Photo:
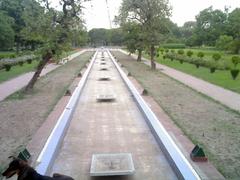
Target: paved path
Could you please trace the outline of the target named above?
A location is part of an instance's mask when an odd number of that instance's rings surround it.
[[[0,101],[4,100],[4,99],[10,95],[26,86],[31,79],[34,74],[34,72],[28,72],[30,73],[26,73],[10,80],[2,83],[0,85]],[[60,66],[61,65],[52,64],[48,64],[43,70],[41,74],[41,76],[43,76],[53,70]],[[82,50],[82,51],[75,53],[69,56],[69,60],[71,60],[78,56],[86,51],[87,50]]]
[[[156,64],[157,69],[161,70],[161,72],[175,79],[188,86],[197,91],[210,97],[224,105],[232,109],[240,112],[240,94],[231,91],[218,86],[205,81],[187,74],[174,69],[164,65],[157,63]],[[143,62],[148,65],[150,65],[150,60],[143,58]],[[123,50],[118,50],[125,54],[129,54],[127,52]],[[137,58],[136,54],[131,56],[136,59]]]
[[[86,180],[101,179],[108,180],[112,179],[125,180],[153,180],[166,179],[173,180],[177,178],[164,155],[160,149],[143,117],[126,86],[122,80],[120,75],[107,54],[105,53],[106,65],[101,65],[101,53],[99,53],[90,73],[80,97],[74,113],[68,130],[52,168],[52,172],[60,172],[71,176],[78,180]],[[92,155],[100,153],[132,153],[134,163],[136,170],[135,174],[131,176],[96,178],[92,178],[88,175],[91,164]],[[114,102],[102,103],[96,101],[97,96],[108,94],[113,95],[117,98]],[[110,166],[119,170],[118,160]],[[111,81],[98,81],[102,77],[110,77]],[[108,69],[108,71],[98,71],[103,67]],[[107,161],[103,166],[109,166]]]

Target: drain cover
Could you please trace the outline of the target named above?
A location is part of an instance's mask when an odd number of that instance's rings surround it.
[[[108,71],[108,69],[106,68],[101,68],[100,71]]]
[[[101,81],[110,81],[110,78],[108,77],[102,77],[97,80]]]
[[[113,95],[98,95],[97,97],[97,101],[100,102],[111,102],[115,100],[115,96]]]
[[[94,154],[92,157],[92,161],[91,165],[90,174],[92,176],[115,176],[130,175],[134,174],[135,170],[132,158],[132,155],[129,153],[122,153],[118,154]]]

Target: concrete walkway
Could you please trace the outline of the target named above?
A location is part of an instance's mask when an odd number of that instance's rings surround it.
[[[224,105],[225,105],[230,108],[239,112],[240,112],[240,94],[231,91],[218,86],[205,81],[187,74],[174,69],[164,65],[157,63],[156,64],[157,69],[161,70],[161,72],[177,80],[191,88],[199,92],[208,96]],[[143,58],[143,62],[148,65],[150,66],[150,60]],[[125,54],[129,54],[125,51],[120,49],[119,51]],[[138,57],[135,55],[131,55],[132,57],[136,59]]]
[[[0,101],[4,100],[4,99],[10,95],[26,86],[31,79],[34,74],[34,72],[29,72],[27,73],[26,73],[10,80],[4,82],[0,84]],[[55,69],[59,67],[61,65],[52,64],[48,64],[43,70],[40,76],[43,76]],[[85,52],[87,50],[82,50],[82,51],[75,53],[69,56],[68,59],[71,60]]]
[[[77,180],[95,180],[100,179],[108,180],[112,179],[119,180],[150,180],[169,179],[173,180],[177,178],[173,170],[170,166],[165,156],[159,147],[156,141],[126,86],[122,80],[117,70],[107,54],[105,53],[105,64],[101,64],[101,53],[99,53],[90,73],[86,84],[80,96],[78,104],[72,117],[71,123],[52,168],[52,173],[59,172],[70,176]],[[101,154],[104,153],[132,153],[134,164],[136,171],[134,175],[130,176],[107,177],[97,178],[90,177],[89,173],[91,165],[91,159],[93,154]],[[113,95],[117,99],[112,102],[97,102],[96,98],[100,95]],[[111,165],[111,168],[119,169],[118,160]],[[98,81],[103,77],[110,77],[110,81]],[[100,71],[101,68],[107,68],[109,71]],[[102,165],[109,166],[109,161]]]

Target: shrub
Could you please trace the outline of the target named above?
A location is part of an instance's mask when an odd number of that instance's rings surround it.
[[[14,53],[2,53],[4,54],[0,54],[0,59],[2,59],[15,58],[16,56],[16,54]]]
[[[168,53],[169,51],[169,49],[165,49],[165,52]]]
[[[204,66],[204,63],[202,59],[196,58],[191,59],[193,60],[193,64],[195,64],[196,68],[199,68],[200,66]]]
[[[234,65],[236,67],[240,61],[240,60],[239,56],[233,56],[231,60],[232,60],[232,62]]]
[[[217,60],[221,59],[221,55],[218,53],[214,53],[212,56],[212,57],[215,61],[219,61]]]
[[[173,49],[171,49],[171,53],[175,53],[175,50]]]
[[[8,64],[4,64],[4,67],[6,71],[10,71],[10,70],[12,66],[10,63]]]
[[[193,51],[189,50],[188,52],[187,50],[187,55],[188,57],[192,57],[193,53]]]
[[[16,54],[11,54],[10,53],[9,58],[16,58]]]
[[[231,72],[231,77],[232,75],[233,80],[235,80],[239,74],[239,70],[237,69],[233,69],[229,72]]]
[[[216,63],[212,62],[214,61],[208,61],[210,62],[206,62],[208,63],[206,64],[208,68],[209,66],[210,72],[210,73],[214,73],[216,69],[217,68]]]
[[[235,39],[230,43],[230,47],[229,48],[231,52],[235,54],[239,54],[240,52],[240,40],[237,38]]]
[[[185,44],[179,44],[171,43],[167,43],[169,44],[164,44],[163,47],[167,49],[185,49],[186,48]]]
[[[180,49],[179,51],[178,49],[178,54],[183,55],[184,54],[184,50]]]
[[[32,59],[27,59],[27,63],[30,64],[32,63]]]
[[[214,73],[216,69],[215,67],[210,67],[210,73]]]
[[[197,56],[200,58],[203,58],[204,57],[204,53],[202,52],[198,52]]]
[[[159,49],[159,50],[161,53],[162,55],[164,53],[164,49],[162,48]]]
[[[20,61],[17,63],[21,66],[23,66],[24,62],[22,61]]]
[[[232,40],[233,42],[233,37],[231,36],[223,35],[222,34],[216,42],[216,47],[221,50],[229,50]]]

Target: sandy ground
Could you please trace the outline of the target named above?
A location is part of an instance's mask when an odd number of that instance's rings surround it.
[[[87,52],[72,61],[48,74],[39,80],[36,85],[33,93],[22,98],[14,98],[0,102],[0,124],[1,122],[0,131],[0,171],[5,166],[8,161],[7,157],[15,154],[26,145],[33,135],[42,124],[57,102],[64,94],[67,88],[73,81],[77,74],[84,66],[87,60],[89,59],[93,52]]]
[[[240,154],[239,150],[240,146],[240,114],[232,111],[220,104],[202,95],[180,83],[157,71],[151,71],[149,67],[141,63],[138,63],[130,57],[118,52],[113,52],[121,62],[128,70],[149,92],[165,111],[184,132],[192,139],[194,143],[198,143],[202,145],[209,158],[213,163],[227,179],[236,179],[240,177]]]

